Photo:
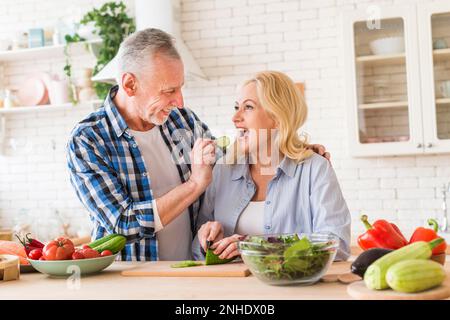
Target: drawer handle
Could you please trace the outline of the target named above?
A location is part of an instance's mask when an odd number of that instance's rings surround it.
[[[433,144],[432,143],[428,143],[427,146],[427,148],[429,148],[433,147]]]
[[[417,146],[417,148],[422,148],[422,144],[420,143],[418,143]]]

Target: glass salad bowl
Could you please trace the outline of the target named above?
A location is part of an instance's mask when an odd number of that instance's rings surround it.
[[[311,285],[318,281],[326,272],[334,259],[336,255],[339,244],[339,240],[335,235],[323,233],[311,234],[289,233],[291,234],[278,234],[254,236],[248,236],[237,244],[243,261],[249,268],[253,275],[263,282],[272,285],[289,285],[293,284],[304,285]]]

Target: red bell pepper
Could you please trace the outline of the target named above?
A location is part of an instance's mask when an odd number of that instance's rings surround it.
[[[44,248],[45,245],[39,241],[30,237],[30,233],[26,234],[25,238],[21,239],[17,234],[15,235],[24,247],[25,251],[27,255],[34,249],[40,249]]]
[[[433,229],[428,228],[420,227],[417,228],[412,235],[410,240],[409,243],[411,243],[419,241],[424,241],[428,242],[437,238],[440,238],[437,233],[438,229],[438,224],[436,220],[434,219],[428,219],[427,222],[429,226],[433,227]],[[445,241],[444,241],[433,249],[432,252],[433,255],[437,255],[445,252],[447,247],[447,245]]]
[[[365,233],[361,234],[358,238],[358,243],[360,247],[364,250],[374,248],[397,249],[402,247],[408,244],[408,242],[399,229],[396,225],[389,222],[385,220],[379,220],[375,221],[372,226],[368,221],[368,217],[365,215],[361,215],[361,220],[364,224],[367,230]]]

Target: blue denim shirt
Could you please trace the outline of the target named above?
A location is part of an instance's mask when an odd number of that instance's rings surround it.
[[[277,168],[274,178],[268,183],[264,209],[264,226],[265,234],[292,233],[312,233],[327,232],[335,235],[341,240],[335,260],[346,260],[350,254],[350,230],[351,220],[349,211],[343,196],[335,173],[329,162],[320,155],[314,154],[312,156],[299,163],[285,157]],[[206,191],[204,201],[200,209],[197,228],[207,221],[218,221],[223,225],[225,237],[233,235],[240,215],[249,203],[256,192],[256,187],[251,177],[248,164],[239,164],[235,165],[217,164],[213,171],[213,181]],[[197,235],[193,242],[193,251],[194,259],[203,260]]]

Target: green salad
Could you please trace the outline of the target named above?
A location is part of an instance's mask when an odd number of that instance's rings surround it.
[[[331,244],[330,242],[312,243],[307,237],[299,238],[297,234],[274,237],[263,237],[253,236],[249,237],[240,244],[241,255],[243,260],[250,266],[255,275],[267,280],[293,280],[311,277],[321,272],[326,266],[332,253],[325,248]]]

